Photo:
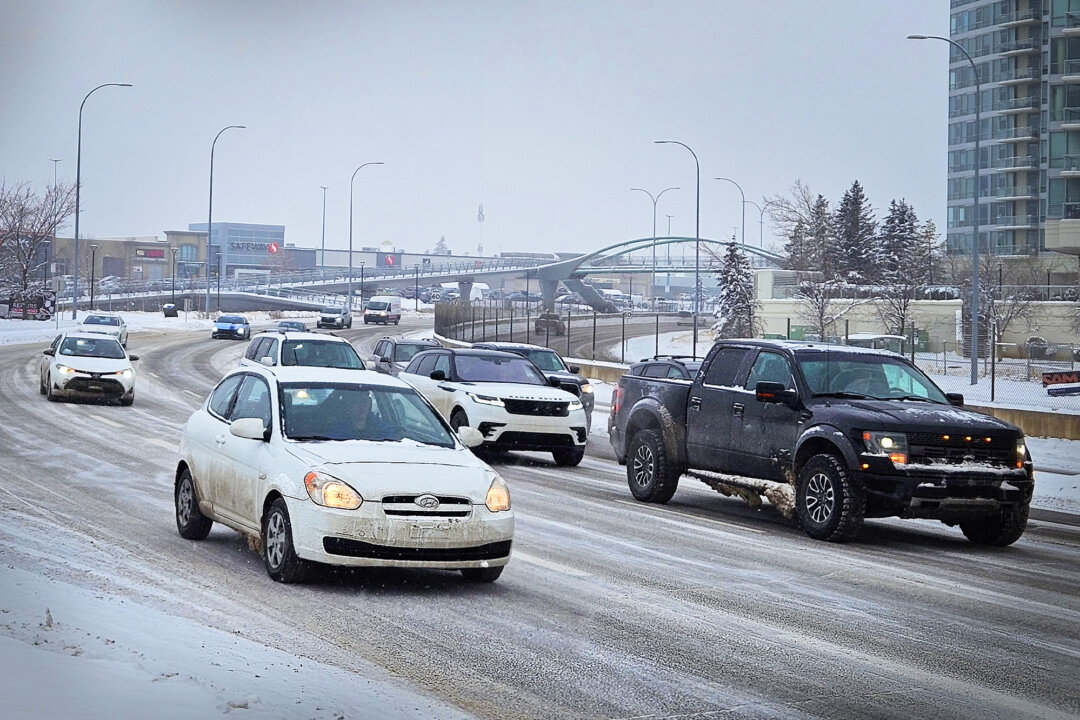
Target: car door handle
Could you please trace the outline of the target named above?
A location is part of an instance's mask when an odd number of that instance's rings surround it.
[[[691,409],[700,410],[702,402],[700,397],[695,396],[690,398],[689,405]]]
[[[455,392],[455,388],[439,384],[438,387],[440,389],[449,392]]]
[[[740,417],[744,415],[745,406],[741,403],[734,403],[732,407],[734,415]]]
[[[226,442],[226,437],[224,433],[219,433],[214,439],[216,444],[222,445]]]

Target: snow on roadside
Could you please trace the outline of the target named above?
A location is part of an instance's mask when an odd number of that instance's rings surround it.
[[[11,567],[0,562],[0,695],[3,699],[3,716],[10,720],[56,718],[111,719],[121,717],[152,717],[158,720],[187,720],[237,712],[249,719],[296,717],[316,718],[371,717],[398,719],[467,717],[459,711],[402,687],[372,667],[355,673],[291,655],[232,634],[160,612],[118,596],[88,590]]]

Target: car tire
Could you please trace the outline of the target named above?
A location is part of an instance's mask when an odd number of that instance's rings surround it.
[[[50,402],[54,402],[58,401],[59,397],[54,391],[53,386],[51,380],[51,373],[46,378],[46,382],[45,391],[46,399]]]
[[[457,432],[460,427],[467,426],[469,425],[469,420],[465,411],[459,408],[457,408],[451,413],[450,424],[455,433]]]
[[[307,577],[310,569],[308,564],[296,555],[292,538],[291,524],[285,500],[279,497],[271,505],[267,511],[263,521],[262,540],[264,560],[268,574],[273,580],[283,583],[296,583],[304,581]]]
[[[467,582],[474,583],[491,583],[498,579],[502,573],[504,566],[496,566],[498,567],[474,568],[466,568],[461,570],[462,575]]]
[[[128,394],[120,397],[119,402],[120,406],[132,406],[134,402],[134,389]]]
[[[202,540],[206,538],[214,522],[202,514],[198,506],[198,501],[192,477],[189,470],[185,469],[175,483],[174,492],[175,511],[177,528],[181,537],[191,540]]]
[[[400,317],[394,320],[394,323],[396,326],[399,325],[400,321]]]
[[[574,447],[572,448],[562,448],[552,451],[553,458],[556,464],[561,467],[573,467],[579,465],[583,458],[585,453],[584,447]]]
[[[1025,531],[1029,514],[1029,503],[1023,503],[1017,507],[978,519],[959,523],[960,528],[964,535],[974,544],[1003,547],[1015,543]]]
[[[853,481],[842,459],[833,454],[819,454],[810,458],[799,471],[796,487],[796,511],[801,525],[811,538],[833,542],[844,542],[855,538],[861,528],[865,513],[866,498],[864,489]]]
[[[39,395],[46,395],[46,388],[43,376],[39,374]]]
[[[681,471],[668,457],[660,431],[651,429],[640,431],[634,435],[629,446],[627,465],[627,475],[629,487],[635,499],[645,502],[667,503],[676,491]]]

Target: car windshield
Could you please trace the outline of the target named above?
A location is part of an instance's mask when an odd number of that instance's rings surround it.
[[[547,380],[537,370],[529,360],[521,357],[512,357],[477,355],[458,355],[456,359],[457,373],[461,381],[470,382],[498,382],[519,383],[535,385],[547,385]]]
[[[282,344],[281,357],[281,364],[285,366],[305,366],[354,369],[364,369],[365,367],[355,350],[349,343],[317,340],[287,340]]]
[[[125,357],[124,350],[118,342],[110,337],[103,337],[99,339],[69,337],[64,339],[59,350],[59,356],[92,357],[114,359],[121,359]]]
[[[410,343],[399,343],[395,346],[394,357],[394,362],[409,362],[415,354],[424,350],[432,349],[433,346],[429,345]]]
[[[683,366],[686,370],[688,374],[691,378],[695,378],[702,364],[702,361],[691,361],[689,362],[683,362]]]
[[[242,324],[246,321],[243,317],[237,316],[220,316],[217,321],[218,323],[235,324]]]
[[[406,440],[444,447],[454,447],[455,443],[450,430],[413,389],[342,383],[289,383],[280,385],[280,404],[284,436],[295,441],[330,441],[363,440],[394,442]]]
[[[948,402],[941,390],[919,370],[905,363],[902,359],[873,354],[823,352],[800,356],[797,360],[799,367],[809,386],[811,394],[817,396],[842,396],[889,400],[923,400],[944,404]]]
[[[368,309],[373,310],[384,310],[388,309],[388,303],[381,301],[372,301],[368,303]]]
[[[281,329],[290,330],[306,330],[306,326],[301,322],[286,321],[279,323],[278,327]]]
[[[529,350],[524,353],[527,358],[543,371],[553,371],[557,372],[566,371],[566,367],[557,353],[549,350]]]
[[[84,325],[98,325],[119,326],[120,324],[119,318],[115,317],[90,315],[85,318],[83,322]]]
[[[320,311],[324,315],[338,315],[342,314],[342,309],[338,308],[330,307],[325,307]]]

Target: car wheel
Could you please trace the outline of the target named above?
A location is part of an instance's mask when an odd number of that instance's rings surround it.
[[[865,512],[866,498],[863,488],[854,483],[841,458],[831,454],[819,454],[811,458],[799,471],[796,489],[796,511],[801,524],[809,537],[834,542],[843,542],[854,538],[861,528]]]
[[[552,451],[553,459],[558,466],[565,467],[571,467],[579,465],[583,458],[585,453],[584,447],[575,447],[573,448],[562,448]]]
[[[51,380],[51,374],[46,376],[46,384],[45,389],[46,399],[51,402],[56,402],[58,399],[58,395],[54,392],[53,387]]]
[[[365,325],[368,325],[369,323],[369,321],[366,317],[363,322],[364,322]]]
[[[182,538],[193,540],[201,540],[206,538],[214,522],[202,514],[198,506],[198,501],[192,477],[189,470],[185,469],[176,482],[174,494],[177,529]]]
[[[263,543],[265,564],[268,574],[273,580],[284,583],[302,582],[307,576],[309,568],[308,564],[296,555],[292,538],[291,524],[285,500],[279,497],[271,505],[264,518],[263,527]]]
[[[660,432],[656,430],[642,430],[635,434],[629,446],[627,469],[628,482],[632,494],[638,501],[661,503],[667,503],[676,491],[681,471],[668,457]]]
[[[39,373],[39,395],[46,395],[46,388],[44,380],[44,376]]]
[[[460,427],[467,426],[469,425],[469,420],[465,411],[458,408],[451,413],[450,424],[455,433],[459,430]]]
[[[977,544],[1003,547],[1010,545],[1018,540],[1025,531],[1029,513],[1029,503],[1024,503],[1014,508],[996,514],[958,524],[962,532],[971,542]]]
[[[498,579],[502,573],[504,566],[497,567],[477,568],[466,568],[461,570],[463,577],[467,582],[476,583],[491,583]]]
[[[134,401],[134,390],[126,395],[122,396],[119,400],[119,404],[122,406],[132,406]]]
[[[400,321],[400,317],[396,319],[395,318],[394,323],[395,325],[399,325]]]

